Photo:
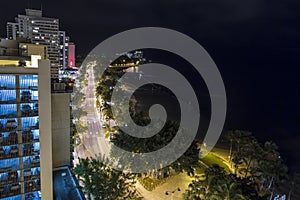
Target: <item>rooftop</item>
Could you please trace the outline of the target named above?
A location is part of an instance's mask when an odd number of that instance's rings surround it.
[[[70,200],[68,199],[77,200],[85,200],[85,198],[82,192],[79,188],[78,183],[76,179],[72,174],[70,170],[67,166],[65,166],[60,168],[54,169],[53,174],[53,180],[54,188],[53,186],[54,194],[54,200]]]

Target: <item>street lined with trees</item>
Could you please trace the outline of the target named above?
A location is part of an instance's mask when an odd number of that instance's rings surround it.
[[[225,136],[228,148],[228,158],[219,157],[226,165],[205,163],[205,159],[199,159],[199,150],[201,145],[201,141],[194,141],[188,150],[176,161],[167,167],[139,175],[116,171],[111,168],[106,166],[96,159],[81,159],[74,172],[80,180],[85,193],[89,198],[93,197],[97,199],[132,199],[139,198],[135,186],[138,177],[154,179],[163,179],[171,175],[171,171],[177,174],[184,172],[193,179],[188,188],[184,193],[183,198],[189,200],[207,199],[208,200],[233,200],[254,199],[259,200],[268,199],[272,200],[278,197],[285,197],[290,200],[300,187],[300,182],[299,173],[291,174],[286,165],[278,150],[278,146],[272,141],[261,143],[248,131],[236,130],[234,131],[229,131]],[[113,135],[110,142],[123,149],[132,152],[132,156],[137,153],[154,151],[161,148],[170,142],[177,132],[178,128],[178,123],[173,121],[168,121],[161,131],[153,137],[147,139],[135,138],[123,132],[118,126],[112,127],[108,127],[109,131],[113,130]],[[115,85],[124,72],[116,71],[110,69],[101,77],[96,89],[96,94],[103,102],[97,104],[103,115],[106,120],[113,120],[113,116],[111,110],[111,96]],[[149,117],[146,113],[135,110],[135,101],[131,101],[130,106],[131,116],[137,124],[144,126],[149,123]],[[111,148],[111,154],[116,160],[120,159],[131,160],[121,155],[116,155]],[[157,169],[162,164],[153,157],[153,162],[157,162]],[[198,170],[204,166],[205,170]],[[228,166],[228,170],[221,167]],[[167,184],[167,182],[162,181],[163,184]]]

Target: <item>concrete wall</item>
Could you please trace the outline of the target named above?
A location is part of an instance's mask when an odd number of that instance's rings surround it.
[[[25,46],[28,48],[24,48],[22,49],[27,49],[27,54],[26,56],[36,55],[40,55],[42,59],[47,59],[47,46],[45,45],[39,45],[27,43],[20,43],[19,45],[21,48]]]
[[[39,76],[38,80],[39,102],[39,122],[40,144],[40,156],[41,178],[41,184],[42,200],[53,200],[53,187],[52,164],[52,151],[51,128],[51,98],[50,75],[50,60],[39,60],[38,76]]]
[[[52,109],[52,148],[53,164],[53,168],[65,165],[70,165],[70,101],[71,95],[66,93],[55,93],[51,95]]]

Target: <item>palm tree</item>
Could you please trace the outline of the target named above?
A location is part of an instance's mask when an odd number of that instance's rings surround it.
[[[233,151],[232,153],[233,147],[233,143],[235,138],[234,135],[233,131],[229,131],[227,135],[226,136],[226,140],[230,142],[230,146],[229,159],[230,164],[232,167],[232,155]]]
[[[236,146],[236,151],[239,152],[242,145],[247,143],[249,141],[249,137],[253,134],[251,132],[240,130],[235,130],[236,131],[233,131],[232,135],[233,139],[233,142]]]
[[[242,164],[242,160],[243,158],[240,152],[237,152],[233,154],[233,158],[232,161],[234,164],[234,174],[237,175],[238,173],[238,169],[241,164]]]
[[[83,186],[84,191],[87,195],[89,200],[91,200],[92,188],[92,182],[90,178],[91,173],[92,171],[89,165],[89,160],[88,158],[84,159],[79,158],[79,165],[76,166],[73,170],[73,171],[76,175],[77,178],[79,182],[79,184],[82,184]]]
[[[163,147],[170,142],[177,133],[178,123],[171,121],[167,121],[164,127],[159,133],[152,137],[148,139],[135,138],[126,133],[121,130],[115,130],[119,133],[115,134],[115,137],[110,141],[115,144],[115,145],[133,153],[131,156],[135,157],[135,153],[145,152],[149,152],[157,150]],[[194,175],[194,169],[200,164],[198,163],[199,159],[198,154],[194,153],[199,151],[198,146],[196,141],[194,141],[185,153],[178,159],[169,166],[172,168],[178,173],[185,171],[190,175]],[[142,126],[146,125],[147,119],[141,113],[137,113],[137,117],[133,115],[133,119],[137,119],[136,123]],[[115,150],[113,147],[111,150],[111,155],[120,161],[127,160],[132,160],[132,157],[128,158],[127,156],[125,159],[124,155],[117,155]],[[152,163],[156,164],[155,168],[158,169],[162,166],[164,161],[157,158],[153,157]],[[163,171],[156,171],[149,173],[150,176],[159,177],[155,175],[160,173]],[[174,152],[176,152],[175,148],[174,151],[169,151],[169,156],[173,156]],[[146,130],[149,127],[145,127]],[[167,170],[169,169],[164,169],[164,171]]]
[[[85,99],[85,95],[81,92],[77,92],[73,99],[72,99],[74,103],[75,104],[79,105],[83,103]]]
[[[211,199],[212,191],[214,191],[214,187],[217,185],[217,181],[221,179],[225,175],[225,171],[220,167],[217,165],[212,165],[212,166],[206,169],[205,172],[205,177],[204,181],[201,176],[196,175],[195,177],[195,181],[194,179],[190,185],[189,183],[189,189],[185,191],[184,198],[187,200],[201,200],[199,199],[209,200]]]
[[[134,186],[135,182],[135,174],[124,173],[120,171],[115,170],[112,168],[103,164],[100,160],[87,158],[85,159],[80,159],[80,164],[75,167],[73,171],[84,186],[84,191],[87,195],[89,200],[93,197],[93,198],[98,200],[121,199],[136,199],[137,195],[136,190]]]
[[[184,199],[187,200],[198,200],[202,199],[204,200],[208,200],[207,193],[207,185],[205,181],[201,180],[200,179],[197,175],[194,180],[190,183],[188,187],[189,187],[184,194]]]
[[[261,160],[258,161],[258,174],[259,178],[258,180],[261,184],[260,189],[260,193],[269,193],[271,200],[273,197],[274,191],[276,186],[282,182],[282,180],[286,179],[288,170],[281,157],[277,150],[278,148],[276,144],[272,142],[267,142],[264,144],[263,151],[263,155],[261,156]]]
[[[236,186],[238,186],[237,183],[233,182],[230,182],[224,181],[224,183],[217,186],[215,189],[214,193],[217,193],[213,195],[212,194],[211,199],[217,198],[215,199],[230,200],[244,200],[248,199],[247,197],[242,194],[240,189]]]
[[[230,162],[232,168],[233,157],[234,151],[235,148],[235,154],[240,154],[240,151],[244,144],[247,144],[251,137],[252,133],[247,131],[237,130],[233,131],[229,131],[227,135],[226,136],[226,140],[230,142],[229,163]]]
[[[257,141],[254,137],[249,137],[249,141],[241,147],[241,152],[243,159],[242,159],[246,165],[245,173],[244,177],[247,177],[251,167],[251,165],[253,169],[255,167],[254,164],[259,158],[259,154],[260,156],[262,153],[262,149],[258,142]]]
[[[298,190],[300,190],[300,174],[295,173],[291,175],[290,175],[288,183],[289,185],[289,187],[288,200],[291,200],[291,197],[294,192]]]
[[[240,179],[235,176],[231,174],[226,174],[223,168],[222,168],[217,165],[213,165],[205,170],[205,177],[204,181],[201,177],[197,176],[196,177],[189,186],[189,189],[185,192],[184,197],[187,200],[201,199],[208,200],[238,200],[251,199],[247,195],[243,194],[244,188],[241,188],[245,185],[249,186],[248,182],[247,184],[243,184]]]

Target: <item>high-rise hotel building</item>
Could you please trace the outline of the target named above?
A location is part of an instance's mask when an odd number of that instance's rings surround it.
[[[50,60],[41,60],[35,61],[35,56],[17,56],[13,50],[5,47],[1,46],[0,63],[0,199],[7,200],[41,199],[41,195],[45,199],[53,199],[52,182],[52,150],[51,127],[51,100],[50,79]],[[0,44],[6,41],[2,40]]]
[[[59,64],[60,69],[64,70],[68,68],[68,55],[69,37],[67,36],[65,31],[59,31],[59,40],[60,42],[59,47],[60,51],[59,54],[59,58],[60,66]]]
[[[19,14],[16,18],[16,23],[8,22],[7,25],[7,38],[15,40],[19,38],[24,38],[30,43],[39,45],[39,44],[47,46],[47,57],[50,61],[51,65],[51,79],[54,80],[59,78],[59,68],[67,68],[66,64],[68,63],[67,53],[68,49],[68,45],[69,37],[67,37],[64,31],[59,31],[59,19],[46,17],[42,16],[42,10],[25,9],[25,15]]]

